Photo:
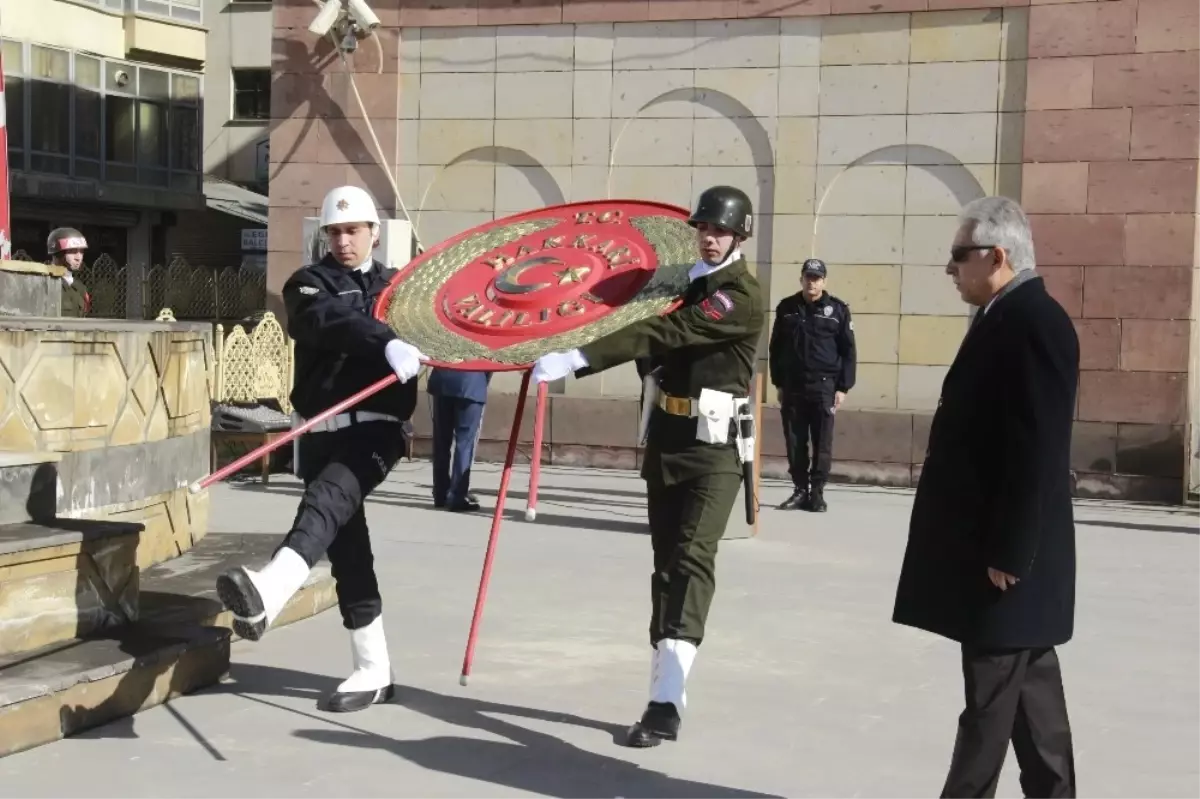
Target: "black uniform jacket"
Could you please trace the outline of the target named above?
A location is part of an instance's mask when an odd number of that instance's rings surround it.
[[[853,388],[856,378],[856,347],[850,308],[845,302],[826,292],[815,302],[809,302],[802,291],[780,301],[777,306],[769,346],[770,371],[773,384],[789,392],[801,393],[818,387],[824,377],[832,380],[835,391],[847,392]]]
[[[660,389],[671,396],[699,399],[702,388],[730,393],[736,397],[748,396],[765,318],[760,286],[742,258],[721,269],[691,282],[680,307],[673,312],[636,323],[580,348],[590,366],[576,373],[580,378],[635,359],[650,359],[654,366],[662,365]],[[725,445],[708,444],[697,440],[697,419],[670,415],[658,408],[652,416],[642,473],[644,478],[660,480],[667,485],[713,473],[741,474],[732,435]]]
[[[287,329],[295,344],[295,384],[291,394],[292,405],[303,417],[310,418],[392,373],[384,355],[385,345],[397,337],[390,327],[372,316],[373,304],[396,272],[375,260],[366,272],[343,266],[328,254],[321,262],[299,269],[286,281],[282,294],[287,312]],[[395,383],[365,399],[349,410],[367,410],[393,415],[404,421],[411,417],[417,401],[417,377],[404,384]]]
[[[967,334],[945,378],[912,511],[908,542],[897,592],[893,620],[981,648],[1035,648],[1068,642],[1073,632],[1076,559],[1069,462],[1079,363],[1079,342],[1071,319],[1035,276],[999,298]],[[1003,592],[988,581],[988,566],[1016,576],[1020,581]]]

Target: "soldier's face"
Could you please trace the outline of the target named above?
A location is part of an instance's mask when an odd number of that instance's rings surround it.
[[[719,264],[730,251],[737,237],[733,232],[709,223],[701,222],[696,225],[698,247],[701,258],[709,264]]]
[[[64,265],[73,271],[80,269],[83,263],[83,259],[84,255],[82,250],[76,249],[63,252],[62,254]]]
[[[366,261],[375,245],[375,233],[368,223],[346,223],[330,225],[326,228],[331,253],[344,267],[358,267]]]

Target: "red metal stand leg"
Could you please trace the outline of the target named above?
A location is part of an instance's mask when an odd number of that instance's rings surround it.
[[[503,515],[503,511],[512,469],[523,413],[526,396],[532,372],[527,370],[523,377],[501,479],[480,581],[467,643],[460,680],[460,685],[467,685],[473,659],[476,642],[495,552],[495,547]]]
[[[540,465],[543,443],[544,420],[547,401],[547,383],[540,383],[537,389],[534,425],[530,481],[525,517],[527,521],[535,521],[537,513],[537,495],[540,476]]]

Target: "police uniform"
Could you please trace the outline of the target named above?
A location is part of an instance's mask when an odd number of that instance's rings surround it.
[[[831,469],[835,392],[848,392],[854,387],[856,376],[856,347],[850,308],[845,302],[826,292],[813,302],[802,291],[784,299],[778,304],[769,347],[770,369],[773,383],[781,393],[781,414],[790,472],[795,488],[791,497],[782,504],[782,508],[798,507],[818,511],[826,510],[823,489]],[[804,273],[825,277],[826,265],[818,259],[811,259],[804,264]],[[809,458],[809,440],[814,454]]]
[[[760,285],[735,246],[720,265],[697,261],[681,307],[669,314],[636,323],[570,353],[549,355],[534,368],[538,380],[555,379],[558,359],[569,362],[578,378],[631,361],[640,361],[639,372],[657,367],[659,388],[649,424],[641,476],[646,481],[653,559],[649,637],[653,650],[650,701],[643,716],[628,732],[627,745],[645,747],[676,738],[686,700],[685,681],[705,632],[705,624],[715,589],[715,557],[743,477],[729,403],[713,428],[701,417],[705,403],[748,398],[765,316]],[[752,219],[750,199],[740,190],[716,186],[702,194],[691,223],[709,222],[747,238]]]
[[[330,255],[295,272],[283,286],[288,332],[295,343],[295,385],[290,397],[298,418],[310,418],[393,373],[401,379],[342,413],[328,419],[300,437],[297,450],[298,472],[306,487],[290,530],[270,562],[260,572],[237,566],[218,577],[217,593],[234,614],[234,630],[244,639],[259,640],[323,555],[329,556],[344,627],[351,631],[352,673],[326,701],[331,711],[359,710],[392,697],[392,676],[381,616],[381,601],[363,503],[405,453],[404,423],[410,419],[416,404],[420,353],[397,338],[391,328],[371,315],[372,306],[397,271],[371,259],[357,267],[345,266]],[[355,222],[379,225],[374,203],[363,189],[344,187],[329,192],[322,210],[322,226]]]
[[[53,264],[60,266],[68,270],[62,278],[60,315],[64,317],[84,317],[90,312],[91,298],[86,286],[78,277],[77,272],[66,265],[65,257],[68,252],[76,250],[82,251],[87,249],[88,245],[82,233],[76,229],[68,227],[55,228],[49,235],[47,242],[47,250]]]

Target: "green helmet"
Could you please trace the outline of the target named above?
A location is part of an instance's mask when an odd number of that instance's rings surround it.
[[[705,222],[730,230],[743,237],[748,238],[752,235],[753,215],[752,202],[744,192],[736,188],[728,186],[715,186],[707,189],[700,196],[695,209],[689,219],[689,224],[695,227],[698,223]]]
[[[49,255],[53,256],[69,250],[82,249],[87,249],[88,245],[83,234],[76,229],[68,227],[59,227],[50,233],[47,240],[47,248]]]

